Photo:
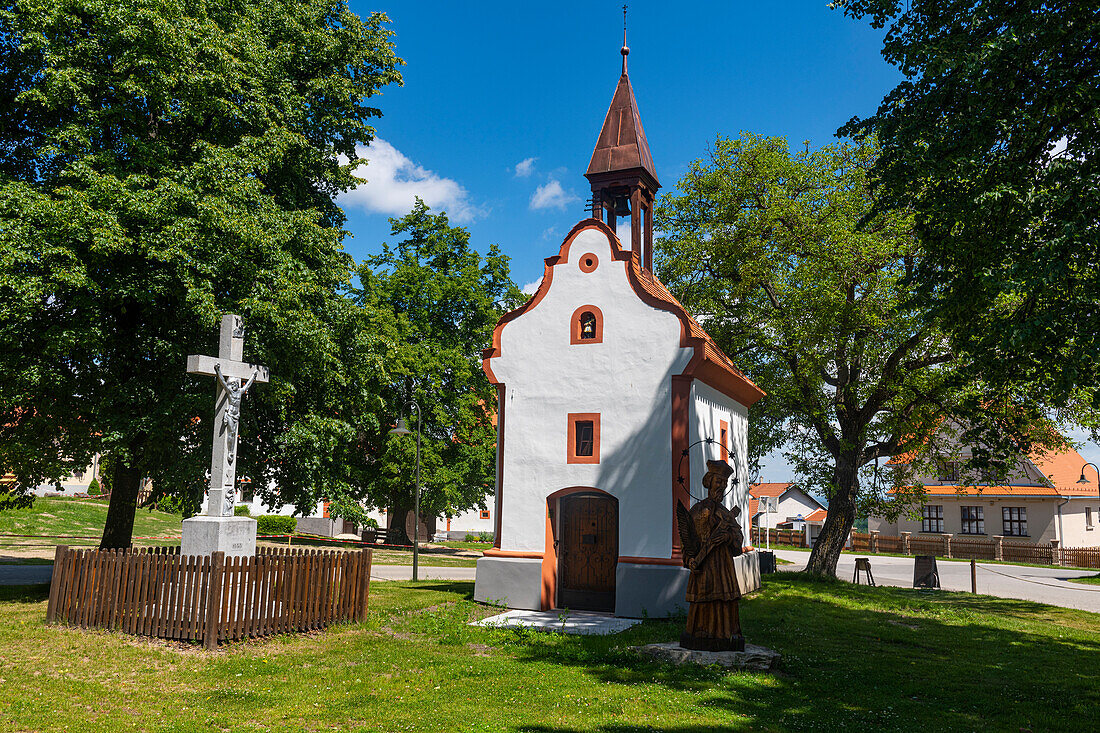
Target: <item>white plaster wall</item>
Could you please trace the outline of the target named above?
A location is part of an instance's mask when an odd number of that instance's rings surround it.
[[[495,519],[493,515],[494,508],[490,503],[489,508],[489,518],[481,518],[481,510],[477,509],[462,513],[450,519],[450,527],[448,531],[448,519],[442,516],[437,519],[437,532],[450,532],[459,535],[454,538],[461,541],[466,533],[477,534],[483,532],[493,533],[495,529]]]
[[[1061,508],[1061,545],[1065,547],[1093,547],[1100,546],[1100,500],[1096,497],[1087,497],[1073,498]],[[1085,507],[1091,507],[1092,520],[1091,529],[1085,522]]]
[[[578,486],[599,488],[619,500],[620,556],[670,557],[671,551],[671,376],[683,372],[694,349],[680,347],[681,323],[674,314],[648,306],[635,294],[626,277],[626,262],[612,260],[611,244],[599,230],[582,231],[572,243],[567,261],[555,265],[550,290],[535,307],[501,329],[501,355],[490,362],[495,376],[504,384],[502,485],[501,490],[501,549],[510,551],[543,552],[544,546],[547,496],[560,489]],[[567,464],[567,413],[600,412],[600,464]],[[571,345],[570,320],[580,305],[596,305],[603,315],[602,343]],[[583,273],[577,264],[587,252],[597,255],[598,267],[592,273]]]
[[[706,438],[715,439],[715,444],[703,443],[690,449],[691,470],[689,490],[694,499],[703,499],[707,494],[701,483],[706,471],[706,461],[721,457],[718,441],[720,437],[720,422],[728,421],[732,447],[728,461],[736,470],[731,482],[736,478],[737,484],[730,487],[725,503],[728,508],[740,507],[741,511],[738,520],[748,538],[749,510],[747,448],[747,408],[710,386],[697,380],[692,383],[689,423],[689,445]]]

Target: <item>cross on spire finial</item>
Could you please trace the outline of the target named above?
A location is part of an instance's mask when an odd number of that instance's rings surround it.
[[[622,74],[627,75],[627,57],[630,50],[626,42],[627,20],[627,4],[624,3],[623,7],[624,27],[623,44],[621,49],[621,53],[623,57]]]

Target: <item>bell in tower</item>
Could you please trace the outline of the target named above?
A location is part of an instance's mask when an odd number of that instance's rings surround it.
[[[630,247],[644,271],[652,271],[652,208],[655,195],[660,186],[627,72],[627,57],[630,49],[625,45],[625,29],[622,50],[622,72],[586,173],[592,192],[592,216],[606,222],[614,232],[617,228],[618,219],[630,217]]]

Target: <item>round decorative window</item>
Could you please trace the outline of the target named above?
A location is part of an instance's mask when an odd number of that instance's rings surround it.
[[[595,270],[598,265],[598,259],[594,253],[587,253],[580,257],[579,266],[582,271],[586,273],[590,273]]]

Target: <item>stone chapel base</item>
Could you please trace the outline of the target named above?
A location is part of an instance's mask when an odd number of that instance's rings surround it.
[[[631,618],[656,618],[672,616],[687,612],[688,605],[685,599],[686,586],[690,571],[680,565],[650,564],[619,562],[616,569],[616,589],[614,615]],[[542,610],[542,594],[543,590],[542,559],[490,556],[477,559],[474,597],[476,601],[501,605],[510,609]],[[748,593],[761,588],[759,552],[749,551],[735,558],[735,570],[742,593]]]
[[[251,518],[234,516],[224,517],[200,515],[182,521],[181,556],[208,556],[218,551],[224,552],[226,557],[241,556],[254,556],[256,551],[257,521]]]

